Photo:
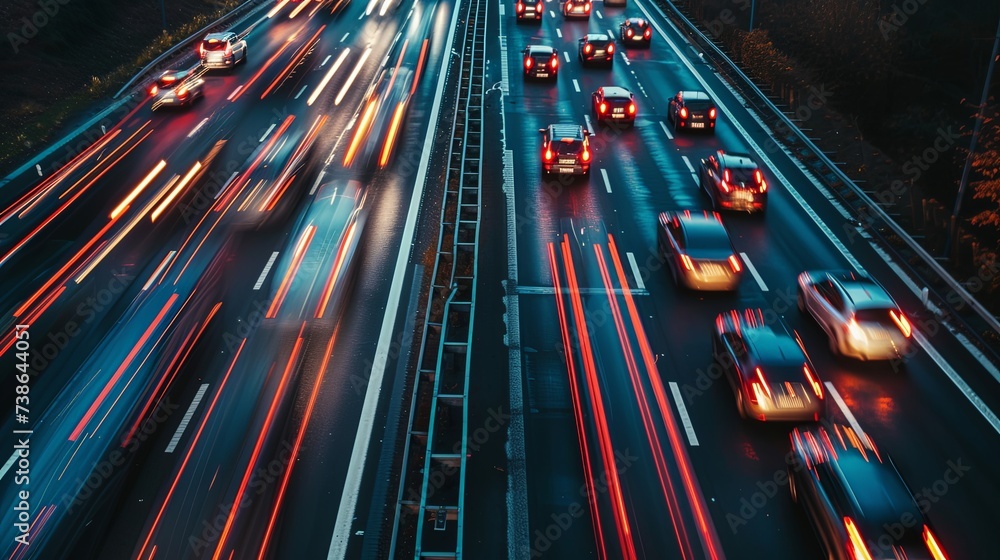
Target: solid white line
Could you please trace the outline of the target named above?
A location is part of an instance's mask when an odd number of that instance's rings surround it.
[[[585,115],[585,118],[586,126],[588,130],[591,135],[594,135],[595,132],[590,119],[589,115]]]
[[[919,331],[914,330],[914,337],[916,341],[954,384],[973,406],[984,418],[996,432],[1000,433],[1000,418],[991,410],[933,346]]]
[[[262,143],[276,126],[276,123],[272,123],[265,133],[263,135],[258,141]]]
[[[363,474],[388,358],[400,302],[409,254],[414,240],[415,228],[426,181],[431,149],[434,141],[447,73],[442,70],[447,67],[455,37],[460,10],[455,5],[440,65],[439,78],[423,144],[423,152],[416,176],[389,293],[372,367],[344,484],[327,560],[344,560],[347,551]]]
[[[319,186],[322,179],[325,174],[325,171],[320,171],[316,180],[310,190],[308,194],[310,195],[314,195]]]
[[[279,254],[279,251],[274,251],[265,265],[260,275],[253,288],[253,290],[258,290],[262,287],[269,272]]]
[[[755,279],[760,287],[762,291],[767,292],[769,290],[764,281],[753,264],[750,260],[748,256],[745,252],[741,252],[740,255],[743,261],[747,268]]]
[[[691,446],[699,446],[698,440],[693,428],[693,425],[683,400],[678,384],[675,382],[668,382],[675,401],[679,416],[687,434],[688,439]]]
[[[659,125],[660,124],[664,132],[668,138],[668,139],[673,140],[673,137],[667,126],[665,122],[661,121],[660,121]]]
[[[576,92],[581,92],[581,90],[577,79],[573,79],[573,85]]]
[[[564,57],[566,62],[569,63],[570,61],[570,57],[567,51],[564,51]]]
[[[19,454],[16,450],[0,470],[0,479],[2,479],[16,461],[19,456]]]
[[[239,171],[234,171],[227,180],[224,184],[222,188],[218,190],[212,200],[217,200],[220,195],[229,187],[235,178],[239,175]]]
[[[209,386],[209,383],[203,383],[200,387],[177,428],[173,436],[165,450],[165,453],[172,453],[176,448],[198,405],[202,399]]]
[[[683,155],[682,159],[687,167],[691,173],[695,173],[695,170],[688,157],[689,156]]]
[[[307,89],[308,85],[304,85],[297,95],[293,98],[296,99],[298,99],[302,94]]]
[[[626,255],[633,273],[637,288],[640,290],[645,290],[645,285],[643,280],[641,276],[640,270],[637,264],[634,254],[631,252],[627,252]]]
[[[187,136],[188,138],[192,138],[207,122],[209,120],[209,116],[202,119],[202,120]]]
[[[607,193],[612,193],[612,189],[611,186],[606,169],[602,168],[600,170],[606,189]]]
[[[561,29],[557,28],[556,31],[558,37],[561,38],[562,38],[563,35],[562,34]]]
[[[855,417],[846,404],[839,393],[829,380],[824,383],[827,388],[828,392],[834,399],[852,428],[857,432],[859,436],[863,436],[865,433],[861,428]]]
[[[244,86],[240,84],[227,98],[228,101],[232,101],[235,96],[242,90]]]

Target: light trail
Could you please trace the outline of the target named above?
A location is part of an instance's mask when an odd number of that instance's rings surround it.
[[[372,51],[372,47],[367,47],[351,73],[335,99],[334,105],[339,105],[352,85],[367,59],[370,55]]]
[[[111,213],[109,217],[113,220],[119,217],[129,206],[135,199],[155,178],[167,165],[166,160],[161,160],[115,209]]]
[[[317,100],[334,75],[343,63],[351,49],[346,47],[331,67],[324,76],[317,87],[309,97],[307,100],[307,105],[310,106]]]

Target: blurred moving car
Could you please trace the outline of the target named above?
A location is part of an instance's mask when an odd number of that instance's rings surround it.
[[[566,0],[563,4],[562,12],[565,18],[575,17],[589,19],[592,9],[592,4],[591,0]]]
[[[924,515],[931,504],[925,497],[922,504],[917,502],[889,457],[880,452],[867,434],[857,432],[849,426],[834,424],[830,429],[819,427],[808,429],[796,428],[790,435],[794,463],[789,468],[788,482],[792,498],[802,507],[817,535],[827,558],[838,560],[947,560],[947,555]]]
[[[151,107],[153,111],[166,106],[191,106],[195,100],[203,97],[204,80],[199,73],[195,73],[192,68],[188,70],[169,70],[160,75],[150,90],[150,94],[153,100]]]
[[[701,160],[699,180],[701,186],[711,200],[714,209],[727,209],[750,212],[764,212],[766,208],[768,186],[759,167],[750,154],[719,150],[714,154]]]
[[[661,212],[658,217],[658,242],[660,254],[666,260],[677,285],[694,290],[713,291],[731,291],[737,289],[742,275],[743,265],[731,243],[728,233],[719,216],[712,213],[685,212]]]
[[[529,45],[522,51],[523,57],[523,73],[526,78],[540,78],[556,79],[558,74],[559,60],[558,52],[551,46]]]
[[[722,367],[736,398],[736,405],[741,417],[763,421],[817,421],[825,411],[823,384],[798,338],[792,336],[780,318],[772,325],[765,324],[762,309],[747,309],[742,312],[732,311],[718,315],[715,322],[713,341],[713,355]]]
[[[623,47],[628,47],[633,45],[638,46],[649,47],[651,42],[652,32],[652,28],[648,21],[642,18],[627,18],[619,25],[620,33],[620,37]]]
[[[585,65],[596,62],[600,62],[605,63],[608,67],[613,66],[614,59],[615,45],[613,38],[606,34],[598,33],[589,33],[579,39],[578,59]]]
[[[714,132],[717,112],[714,103],[707,93],[699,91],[681,91],[669,100],[667,115],[668,121],[672,124],[675,131],[679,129],[688,130],[706,130]]]
[[[835,354],[855,357],[865,360],[891,359],[902,356],[908,352],[912,334],[912,327],[908,319],[881,285],[869,276],[845,270],[832,271],[805,271],[798,276],[798,306],[801,312],[807,310],[827,333],[831,350]]]
[[[608,120],[622,122],[633,125],[637,114],[637,107],[634,100],[634,94],[626,88],[615,86],[605,86],[600,88],[592,94],[592,106],[597,123]]]
[[[536,2],[521,0],[517,0],[515,7],[516,21],[519,22],[526,20],[531,20],[541,22],[544,16],[544,3],[540,1]]]
[[[574,124],[552,124],[538,131],[542,134],[541,158],[544,174],[589,175],[592,157],[589,146],[589,133],[583,126]]]
[[[247,42],[232,32],[223,32],[221,33],[209,33],[201,42],[199,48],[200,59],[203,66],[210,69],[230,68],[238,64],[245,63],[247,56]]]

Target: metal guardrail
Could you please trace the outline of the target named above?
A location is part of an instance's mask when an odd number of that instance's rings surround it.
[[[459,87],[447,160],[440,229],[420,349],[413,407],[404,452],[403,465],[389,556],[393,558],[435,559],[462,558],[463,552],[466,469],[468,453],[468,398],[478,262],[481,200],[482,120],[485,79],[485,43],[487,0],[472,0],[468,5],[460,63]]]
[[[905,266],[913,275],[931,284],[944,285],[959,295],[966,307],[974,311],[983,324],[1000,336],[1000,321],[967,290],[875,202],[817,146],[798,127],[722,50],[716,43],[702,32],[674,3],[667,0],[654,0],[655,3],[669,8],[677,20],[685,26],[699,44],[710,49],[720,69],[724,66],[737,77],[740,83],[727,76],[727,81],[742,91],[747,88],[754,98],[763,102],[764,108],[774,115],[806,148],[825,168],[830,170],[839,181],[850,189],[850,194],[857,198],[858,207],[851,203],[837,187],[820,174],[816,174],[818,180],[822,181],[846,203],[850,205],[865,230],[876,235],[883,245],[898,253],[894,244],[883,233],[882,229],[888,229],[938,280],[929,279],[920,271],[916,270],[907,258],[898,259],[901,266]],[[948,310],[950,315],[960,320],[968,333],[972,335],[982,350],[987,351],[997,360],[996,348],[985,341],[978,330],[972,327],[967,317],[962,317],[954,306],[932,286],[928,286],[928,290],[933,292],[941,307]],[[793,153],[802,163],[808,165],[800,156]]]

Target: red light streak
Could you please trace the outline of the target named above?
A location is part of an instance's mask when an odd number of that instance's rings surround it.
[[[322,25],[312,37],[306,41],[292,57],[290,62],[276,77],[261,95],[259,99],[264,99],[268,94],[278,87],[287,79],[298,65],[302,62],[302,58],[315,46],[318,41],[318,37],[327,25]]]
[[[379,162],[379,167],[384,167],[387,163],[393,147],[405,107],[405,102],[400,102],[395,111],[384,143]]]
[[[229,100],[232,102],[236,102],[250,87],[268,68],[283,52],[291,43],[286,41],[277,52],[268,59],[265,63],[249,81],[245,83],[242,89]]]
[[[265,318],[274,318],[277,312],[287,295],[291,282],[295,275],[305,255],[307,249],[315,233],[316,229],[315,225],[309,225],[301,237],[294,253],[292,262],[282,282],[271,306],[266,313]]]
[[[362,116],[361,122],[358,126],[347,152],[344,157],[343,166],[348,167],[352,162],[361,143],[367,136],[373,117],[378,105],[378,99],[373,97],[369,102]]]
[[[415,93],[423,68],[425,62],[426,54],[428,47],[428,39],[424,39],[422,45],[417,67],[411,87],[410,93],[411,97]]]
[[[315,318],[322,319],[324,315],[344,262],[345,251],[352,241],[355,233],[356,223],[352,223],[347,233],[342,240],[336,256],[335,261],[322,293],[323,295],[315,313]]]

